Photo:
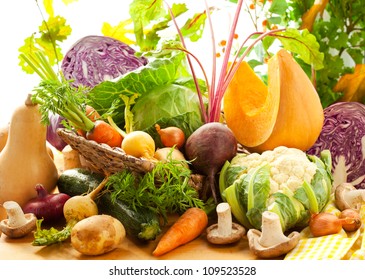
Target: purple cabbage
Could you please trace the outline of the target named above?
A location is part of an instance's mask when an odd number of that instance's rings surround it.
[[[352,183],[358,189],[365,189],[365,105],[357,102],[337,102],[324,109],[324,114],[325,118],[323,128],[316,142],[307,152],[308,154],[319,155],[322,150],[329,149],[332,157],[332,171],[334,180],[333,187],[345,182]]]
[[[49,143],[55,148],[60,151],[64,150],[63,149],[67,144],[57,133],[57,129],[60,128],[64,128],[62,122],[64,118],[57,114],[50,113],[49,116],[49,124],[47,127],[47,133],[46,138]]]
[[[67,81],[71,79],[74,86],[82,85],[90,87],[94,87],[102,81],[111,80],[147,64],[148,62],[145,57],[139,57],[135,56],[135,50],[127,44],[113,38],[104,36],[91,35],[82,38],[75,43],[65,55],[61,65],[61,69]]]

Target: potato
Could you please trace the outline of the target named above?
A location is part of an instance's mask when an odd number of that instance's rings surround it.
[[[102,215],[97,215],[91,216],[80,221],[72,228],[71,235],[71,244],[76,250],[85,255],[100,255],[111,251],[118,247],[118,246],[124,239],[126,234],[125,229],[122,223],[111,215]]]

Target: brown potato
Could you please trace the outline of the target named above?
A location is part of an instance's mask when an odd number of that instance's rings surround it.
[[[123,225],[120,221],[113,217],[108,215],[95,215],[84,219],[78,222],[73,228],[71,232],[71,243],[72,247],[81,253],[87,255],[100,255],[111,251],[117,248],[120,243],[124,240],[126,234],[125,229]]]

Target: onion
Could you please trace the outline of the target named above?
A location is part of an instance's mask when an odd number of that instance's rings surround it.
[[[185,154],[187,158],[191,163],[194,169],[201,174],[207,176],[208,186],[210,186],[210,190],[215,201],[218,202],[216,186],[215,176],[220,170],[226,161],[230,161],[237,153],[237,141],[232,131],[228,127],[221,123],[217,122],[211,122],[203,125],[193,132],[186,141],[185,148]],[[204,190],[203,197],[206,196],[207,190]]]
[[[344,222],[342,226],[344,230],[350,232],[355,231],[361,227],[361,219],[360,215],[356,210],[352,209],[346,209],[342,211],[339,216],[340,219],[346,219],[344,220],[348,222]]]
[[[324,212],[312,215],[309,223],[309,227],[311,232],[313,236],[317,237],[322,236],[339,233],[343,229],[347,231],[354,231],[361,227],[361,221],[359,213],[352,209],[347,209],[342,211],[338,217],[334,214]]]
[[[180,128],[173,126],[162,128],[157,124],[155,126],[156,130],[160,137],[162,144],[166,147],[174,147],[174,145],[177,149],[181,149],[185,142],[185,136],[184,132]]]
[[[335,215],[330,213],[322,212],[317,214],[313,214],[309,222],[309,227],[311,232],[314,237],[318,237],[333,234],[339,233],[341,231],[342,227],[342,221]]]
[[[63,209],[65,202],[71,197],[64,193],[57,193],[49,194],[42,184],[38,184],[34,187],[37,193],[37,197],[30,200],[24,205],[23,209],[24,213],[31,213],[35,214],[38,219],[42,219],[46,222],[53,222],[63,218]]]
[[[177,149],[176,148],[164,147],[165,148],[161,148],[157,149],[154,155],[154,158],[162,162],[175,161],[178,163],[182,163],[182,165],[188,168],[189,167],[187,162],[183,153]]]

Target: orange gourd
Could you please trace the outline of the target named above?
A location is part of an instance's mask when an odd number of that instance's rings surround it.
[[[280,49],[268,62],[268,91],[267,96],[269,99],[264,102],[261,110],[255,114],[253,119],[249,122],[245,121],[245,115],[249,111],[243,106],[237,106],[237,104],[243,104],[249,92],[246,92],[246,87],[250,88],[261,87],[260,83],[255,80],[247,81],[239,87],[227,90],[228,95],[230,90],[237,90],[235,98],[229,99],[229,95],[224,97],[224,113],[226,118],[233,114],[235,118],[226,123],[232,130],[236,136],[238,141],[251,152],[262,152],[266,150],[271,150],[279,146],[285,146],[299,149],[305,151],[311,147],[317,139],[323,127],[324,115],[320,99],[313,85],[307,75],[299,65],[285,49]],[[255,141],[245,142],[239,140],[249,136],[241,136],[245,133],[255,135],[261,143],[255,145]],[[263,116],[270,121],[266,131],[261,123]],[[279,98],[279,103],[278,110],[269,106],[277,106],[276,98]],[[246,71],[246,73],[237,72],[236,75],[252,75]],[[238,125],[233,122],[242,122],[241,129],[237,129]],[[274,122],[273,128],[271,128],[272,122]],[[271,135],[266,138],[267,133]],[[238,112],[243,109],[243,113]],[[268,103],[269,107],[265,107]]]
[[[42,184],[48,192],[52,192],[56,186],[58,178],[58,171],[54,162],[47,151],[46,138],[46,126],[41,123],[41,115],[39,111],[39,107],[31,102],[29,95],[24,104],[15,109],[11,118],[9,126],[9,132],[6,144],[0,154],[0,205],[10,200],[15,201],[21,206],[37,195],[34,186],[37,184]],[[0,206],[0,218],[6,218],[6,211]]]
[[[269,92],[268,88],[265,84],[256,74],[246,61],[241,62],[238,69],[224,95],[223,102],[224,117],[228,127],[232,130],[238,142],[247,147],[253,147],[263,143],[271,134],[273,130],[278,112],[280,95],[278,91],[273,91]]]

